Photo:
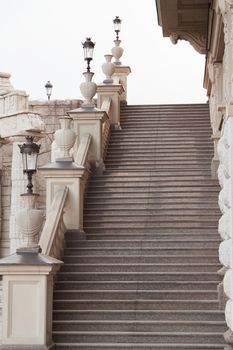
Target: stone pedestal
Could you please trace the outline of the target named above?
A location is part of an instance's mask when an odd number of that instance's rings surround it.
[[[67,186],[69,188],[69,192],[64,211],[64,217],[63,217],[65,225],[68,230],[78,230],[79,232],[83,232],[83,206],[84,196],[85,182],[88,176],[88,170],[83,167],[76,166],[75,163],[69,162],[55,162],[44,166],[38,169],[41,174],[45,177],[46,181],[46,216],[49,215],[49,210],[57,190],[61,187]]]
[[[34,349],[42,350],[50,349],[53,344],[52,337],[52,316],[53,294],[53,276],[63,262],[41,254],[38,246],[37,248],[24,248],[18,249],[16,253],[0,260],[0,274],[3,275],[3,318],[2,341],[0,349],[4,350],[17,349],[17,350]]]
[[[131,68],[128,66],[121,66],[115,65],[115,71],[113,75],[113,81],[115,77],[119,79],[119,83],[123,85],[124,91],[121,95],[121,102],[123,103],[127,103],[127,78],[130,73],[131,73]]]
[[[122,85],[118,84],[114,85],[115,84],[99,84],[97,88],[97,97],[98,95],[97,104],[97,108],[101,108],[103,102],[106,98],[110,98],[111,100],[111,107],[108,115],[110,120],[111,126],[118,129],[120,128],[120,101],[122,93],[124,93],[124,89],[123,89]]]
[[[104,122],[107,118],[107,114],[105,112],[95,108],[78,108],[67,113],[73,118],[73,128],[76,133],[77,137],[77,141],[74,147],[74,152],[76,152],[78,148],[80,142],[83,136],[90,134],[92,138],[90,148],[88,159],[92,167],[92,170],[97,173],[102,173],[105,167],[104,166],[102,150],[102,127]]]

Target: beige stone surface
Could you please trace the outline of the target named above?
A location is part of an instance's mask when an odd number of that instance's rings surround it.
[[[0,272],[3,277],[3,314],[2,343],[4,345],[50,345],[52,342],[52,310],[53,288],[53,275],[60,265],[46,264],[48,265],[27,266],[29,265],[0,265]]]

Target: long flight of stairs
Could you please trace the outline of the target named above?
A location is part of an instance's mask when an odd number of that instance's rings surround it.
[[[63,259],[65,264],[58,274],[54,296],[54,330],[53,335],[57,350],[196,350],[224,350],[223,334],[226,329],[223,312],[219,310],[217,288],[220,279],[216,272],[219,268],[218,253],[219,238],[217,231],[219,213],[217,202],[219,189],[216,181],[211,179],[210,165],[213,154],[209,121],[208,105],[197,105],[125,106],[121,108],[121,130],[112,131],[105,161],[106,170],[102,176],[93,175],[86,194],[85,205],[85,224],[86,240],[80,240],[75,232],[66,235],[66,247]]]

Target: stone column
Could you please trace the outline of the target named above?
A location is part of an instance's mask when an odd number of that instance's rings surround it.
[[[19,228],[16,223],[16,217],[18,212],[23,206],[21,194],[26,192],[26,188],[27,184],[26,175],[23,174],[23,169],[22,156],[19,149],[18,144],[23,144],[23,138],[14,138],[13,145],[12,158],[11,181],[12,185],[11,190],[11,202],[10,225],[10,249],[11,253],[15,252],[17,247],[22,246],[23,242],[23,237],[21,233]]]
[[[123,86],[124,90],[121,95],[121,102],[123,103],[127,103],[127,78],[130,73],[131,73],[131,69],[129,66],[115,65],[115,71],[113,75],[113,81],[114,79],[114,78],[119,79],[119,83]]]

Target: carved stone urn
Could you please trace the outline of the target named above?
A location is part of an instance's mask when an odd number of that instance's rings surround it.
[[[111,78],[115,71],[115,66],[111,61],[111,60],[113,56],[110,54],[103,55],[105,56],[106,62],[102,64],[102,70],[105,75],[106,75],[106,79],[102,82],[107,84],[111,84],[113,83],[113,79]]]
[[[115,46],[116,47],[113,47],[111,51],[113,56],[115,59],[115,60],[114,64],[117,65],[121,65],[120,59],[123,54],[124,50],[122,47],[120,47],[121,40],[114,40]]]
[[[34,247],[38,245],[38,235],[42,227],[43,221],[43,210],[35,209],[35,203],[37,195],[35,194],[23,194],[22,197],[24,204],[24,208],[19,211],[16,216],[16,223],[20,229],[21,234],[24,241],[24,247]]]
[[[58,148],[58,158],[70,160],[72,161],[72,159],[70,156],[70,149],[73,147],[76,140],[76,135],[75,131],[71,129],[71,122],[72,118],[69,116],[64,116],[60,118],[59,119],[61,125],[61,129],[59,129],[55,132],[54,136],[55,142]]]
[[[94,74],[95,73],[89,72],[84,72],[83,74],[85,78],[85,82],[81,83],[80,88],[80,90],[85,100],[84,101],[82,105],[83,108],[94,108],[95,104],[94,106],[93,98],[96,93],[97,87],[97,85],[93,82],[91,81]]]

